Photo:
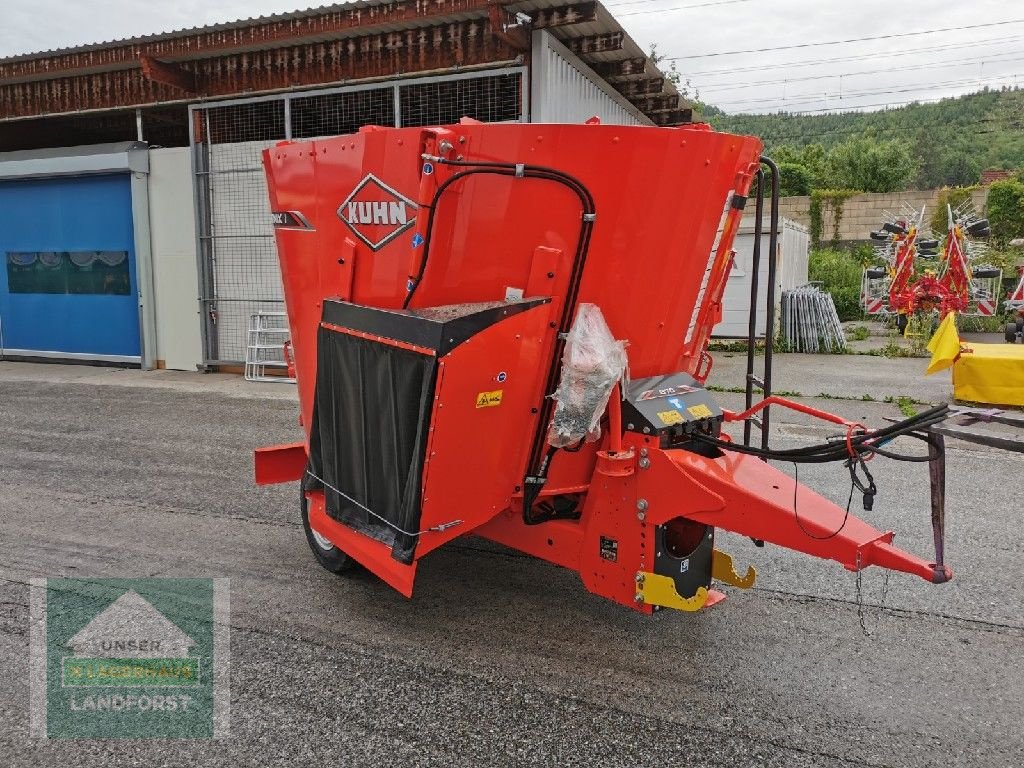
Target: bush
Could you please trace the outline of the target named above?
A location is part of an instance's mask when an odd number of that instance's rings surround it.
[[[946,187],[939,191],[936,203],[929,222],[931,231],[934,237],[941,238],[948,232],[948,215],[947,204],[954,209],[966,200],[971,198],[974,191],[981,188],[977,185],[965,187]]]
[[[812,250],[809,257],[809,280],[822,283],[823,290],[832,295],[840,321],[844,321],[862,318],[860,302],[860,291],[862,272],[862,263],[853,255],[843,251],[831,249]]]

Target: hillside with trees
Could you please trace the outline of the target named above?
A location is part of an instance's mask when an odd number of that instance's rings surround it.
[[[813,189],[853,189],[868,192],[888,192],[911,188],[920,189],[977,184],[983,169],[1024,169],[1024,89],[987,90],[934,103],[919,103],[878,111],[805,115],[784,113],[728,115],[710,106],[704,109],[704,117],[718,130],[760,136],[765,142],[768,154],[781,164],[785,194],[807,194]]]

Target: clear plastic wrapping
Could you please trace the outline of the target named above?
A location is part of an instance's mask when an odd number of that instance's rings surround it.
[[[615,383],[625,378],[627,365],[626,342],[614,339],[599,308],[593,304],[581,304],[565,344],[560,382],[553,396],[557,402],[548,433],[548,444],[560,448],[574,445],[583,440],[594,442],[600,437],[600,419],[606,408],[610,394]]]

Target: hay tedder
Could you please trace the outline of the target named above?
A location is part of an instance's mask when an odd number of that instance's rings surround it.
[[[939,319],[952,312],[967,316],[992,317],[998,310],[1002,273],[1000,269],[983,263],[988,252],[987,246],[979,240],[991,234],[987,220],[978,217],[969,198],[955,208],[947,204],[947,228],[940,253],[940,240],[923,238],[922,225],[925,209],[917,210],[905,204],[899,214],[889,214],[881,229],[870,234],[875,243],[875,257],[882,265],[865,267],[862,279],[861,302],[866,314],[896,314],[898,330],[905,332],[911,317],[937,314]]]
[[[336,573],[360,564],[408,597],[422,557],[456,538],[472,533],[577,572],[588,590],[645,613],[662,606],[694,611],[722,599],[713,582],[749,588],[756,577],[714,546],[717,528],[840,563],[852,572],[874,565],[941,583],[952,577],[943,560],[943,449],[941,436],[929,429],[948,415],[945,405],[875,431],[770,394],[770,363],[762,380],[748,370],[747,407],[742,413],[722,409],[703,385],[713,364],[707,350],[711,329],[720,320],[734,237],[745,208],[755,208],[760,228],[765,200],[759,189],[771,179],[772,239],[776,237],[778,173],[757,139],[714,132],[704,125],[664,128],[599,125],[486,125],[465,119],[461,124],[426,128],[365,128],[356,134],[315,141],[282,143],[265,152],[305,441],[257,450],[255,475],[260,483],[301,481],[301,511],[310,545],[321,565]],[[935,556],[926,560],[893,546],[893,533],[879,531],[766,462],[837,462],[869,510],[876,490],[864,460],[875,454],[930,462]],[[793,408],[835,424],[836,437],[822,444],[775,451],[767,445],[768,405]],[[901,457],[890,442],[901,435],[925,441],[926,452]],[[726,422],[745,422],[745,439],[732,439],[721,429]],[[753,403],[754,383],[765,390],[765,400]],[[759,446],[749,439],[754,425],[763,429]]]

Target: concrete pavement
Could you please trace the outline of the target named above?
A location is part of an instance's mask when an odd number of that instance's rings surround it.
[[[1024,462],[1017,455],[951,447],[948,553],[958,578],[942,588],[895,574],[882,601],[882,574],[866,571],[862,588],[868,638],[859,625],[855,577],[838,566],[724,535],[720,545],[760,569],[759,585],[697,615],[664,612],[648,620],[588,594],[573,574],[470,537],[424,559],[414,599],[408,602],[365,573],[338,579],[316,565],[301,533],[294,486],[257,488],[251,484],[251,450],[258,445],[299,439],[293,389],[201,374],[0,366],[0,766],[396,764],[462,766],[495,765],[894,766],[1017,766],[1024,751],[1021,652],[1024,648],[1024,550],[1019,501],[1024,490]],[[232,580],[232,737],[222,742],[39,742],[27,737],[27,583],[32,576],[218,576]],[[869,358],[871,370],[842,371],[833,358],[787,357],[776,387],[807,393],[888,393],[938,401],[939,387],[910,377],[910,361]],[[923,555],[930,550],[926,476],[921,465],[898,465],[881,458],[872,463],[881,494],[869,521],[899,531],[898,544]],[[802,468],[801,480],[844,504],[850,483],[841,467]],[[772,442],[784,447],[822,439],[819,426],[780,412]],[[817,405],[876,424],[897,408],[878,402],[816,401]],[[743,383],[735,361],[718,359],[714,380],[724,386]],[[723,392],[722,402],[735,408],[741,396]]]

